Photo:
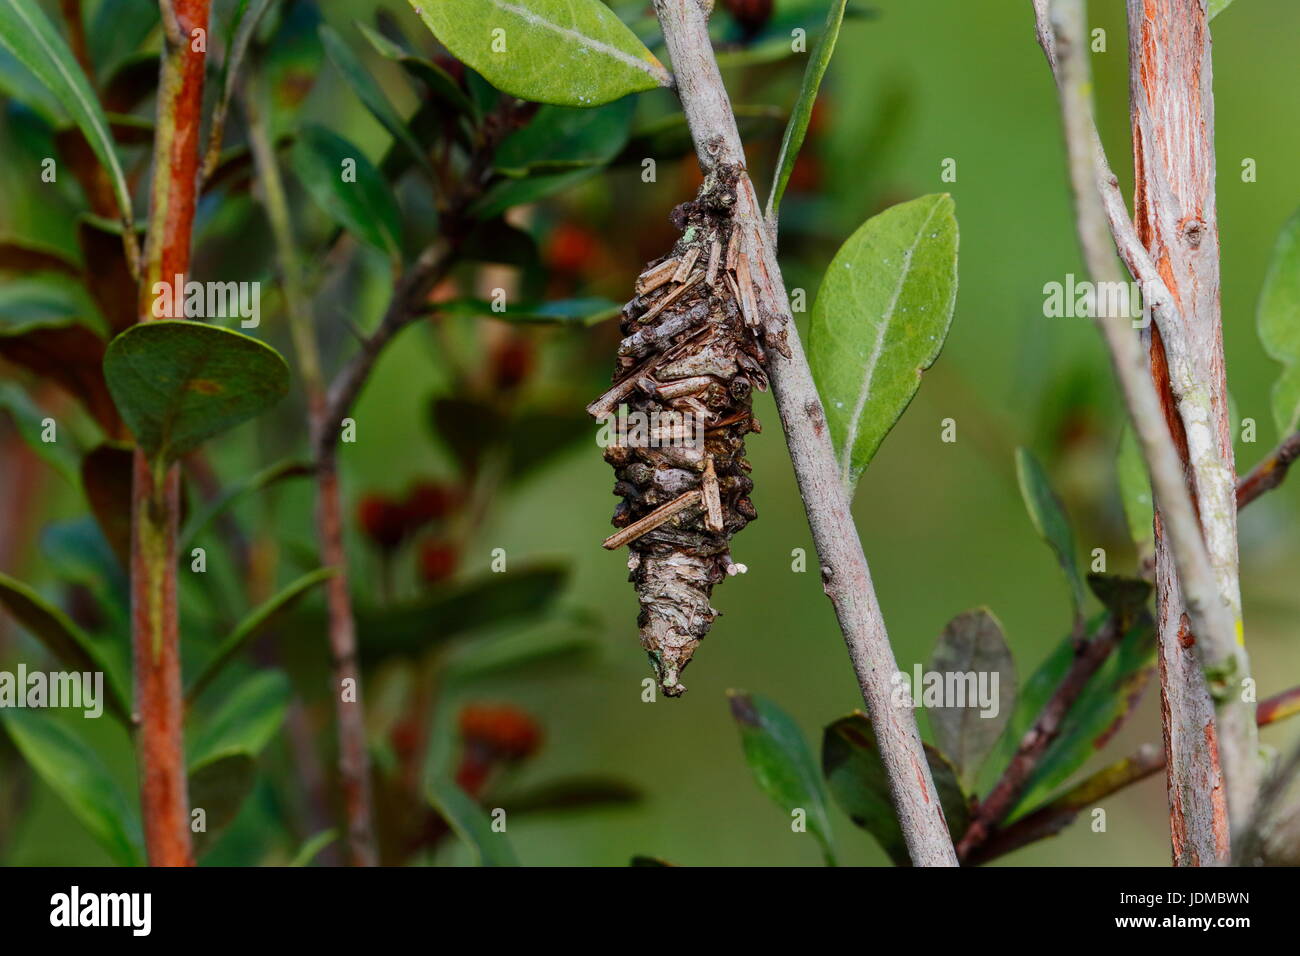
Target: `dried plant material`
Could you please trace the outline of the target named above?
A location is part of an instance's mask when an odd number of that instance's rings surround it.
[[[709,175],[696,198],[674,210],[674,222],[683,233],[669,257],[651,264],[637,281],[637,295],[624,307],[615,385],[587,409],[600,419],[618,418],[617,436],[604,453],[615,470],[615,493],[621,497],[612,522],[619,530],[605,541],[605,548],[630,547],[629,570],[641,607],[638,623],[642,642],[665,695],[678,697],[685,689],[679,678],[718,613],[710,604],[713,587],[739,567],[730,554],[731,537],[757,516],[749,497],[752,487],[743,438],[759,428],[751,413],[752,390],[768,387],[755,330],[747,324],[735,275],[737,232],[732,220],[738,168],[720,165]],[[749,280],[751,323],[760,321]],[[665,285],[665,273],[677,283],[670,291],[649,295]]]

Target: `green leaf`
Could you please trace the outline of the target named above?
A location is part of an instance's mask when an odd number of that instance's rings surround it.
[[[551,173],[592,166],[602,166],[612,161],[624,147],[630,135],[636,105],[635,100],[626,99],[595,110],[543,105],[528,124],[506,138],[494,153],[494,165],[498,172],[511,177],[521,177],[541,173]]]
[[[180,536],[179,552],[188,553],[195,539],[221,514],[231,507],[244,495],[265,490],[284,480],[311,476],[314,472],[313,465],[308,461],[296,459],[286,459],[269,466],[247,478],[229,485],[219,496],[194,513],[186,522]]]
[[[305,841],[289,864],[290,867],[307,867],[315,857],[338,838],[337,830],[332,828],[320,832]]]
[[[338,34],[327,25],[322,24],[319,31],[322,44],[329,58],[344,76],[349,85],[368,110],[389,133],[408,150],[412,157],[432,176],[436,178],[436,174],[424,151],[416,141],[406,123],[352,50]]]
[[[0,718],[18,750],[41,778],[68,806],[76,817],[119,865],[135,866],[144,864],[141,830],[137,810],[111,776],[92,745],[73,731],[69,723],[56,719],[49,713],[23,709],[0,708]]]
[[[358,147],[324,127],[309,124],[301,132],[293,148],[292,159],[294,170],[312,198],[333,220],[365,242],[397,259],[401,256],[402,242],[401,220],[397,202],[380,173]],[[356,165],[344,170],[348,160]]]
[[[0,411],[8,411],[20,435],[31,450],[73,486],[77,486],[77,452],[73,442],[66,440],[48,442],[43,439],[44,422],[48,416],[45,411],[37,406],[17,384],[10,382],[0,382]]]
[[[236,818],[244,802],[253,789],[256,777],[256,762],[250,754],[243,752],[231,752],[216,756],[201,764],[188,768],[188,796],[191,809],[202,809],[205,814],[205,830],[195,835],[196,852],[200,853],[209,848],[219,832]]]
[[[1029,450],[1022,447],[1016,451],[1017,474],[1022,497],[1032,523],[1040,536],[1051,548],[1065,574],[1070,589],[1074,614],[1078,615],[1083,605],[1084,592],[1082,578],[1076,561],[1074,536],[1062,505],[1050,486],[1045,472],[1038,460]]]
[[[128,697],[115,681],[114,672],[102,648],[61,610],[48,602],[27,585],[0,572],[0,602],[15,620],[43,644],[68,669],[79,672],[104,672],[105,709],[126,722],[131,709],[126,704]]]
[[[98,65],[102,76],[114,71],[123,60],[134,54],[160,23],[159,4],[154,0],[100,0],[87,30],[87,38],[92,61]]]
[[[621,311],[621,304],[605,298],[591,297],[539,302],[506,303],[505,311],[497,312],[489,301],[472,298],[462,298],[439,303],[436,308],[440,315],[456,315],[474,318],[490,318],[519,324],[562,325],[589,327],[612,318]]]
[[[0,325],[0,359],[28,370],[38,377],[57,385],[80,402],[108,436],[120,435],[123,427],[105,382],[102,367],[105,343],[97,333],[79,323],[55,320],[35,322],[14,326]]]
[[[318,569],[302,576],[247,614],[221,643],[194,679],[186,692],[187,701],[195,700],[239,650],[248,645],[275,623],[280,615],[290,609],[313,588],[327,580],[337,572],[335,568],[328,567]]]
[[[177,320],[144,322],[118,335],[109,345],[104,362],[105,377],[118,409],[148,457],[168,464],[208,439],[261,414],[283,398],[289,388],[289,367],[272,347],[241,333],[197,322]]]
[[[450,780],[437,779],[430,784],[428,796],[431,804],[440,813],[455,832],[476,854],[480,866],[518,866],[518,860],[505,832],[494,832],[492,822],[485,811],[456,784]]]
[[[0,42],[39,79],[58,101],[80,129],[109,176],[122,215],[127,223],[131,221],[132,204],[129,188],[117,155],[109,123],[90,85],[67,44],[34,0],[5,0],[0,6]]]
[[[1103,605],[1120,623],[1121,628],[1125,630],[1133,623],[1146,608],[1153,589],[1151,582],[1141,578],[1095,573],[1090,573],[1087,578],[1088,587]]]
[[[227,754],[240,753],[256,757],[280,728],[288,706],[290,690],[287,678],[279,671],[265,670],[256,672],[243,680],[206,715],[198,716],[191,714],[186,729],[186,747],[189,757],[187,765],[191,768],[201,767]]]
[[[1019,801],[1008,817],[1008,822],[1033,809],[1107,744],[1137,705],[1155,667],[1156,644],[1153,624],[1149,615],[1143,614],[1124,635],[1118,646],[1088,683],[1066,716],[1059,734],[1042,756]]]
[[[1277,240],[1266,275],[1258,306],[1257,326],[1262,343],[1268,355],[1286,366],[1273,388],[1272,399],[1275,424],[1281,437],[1288,436],[1300,426],[1300,212],[1296,212],[1284,226]]]
[[[668,85],[671,78],[663,66],[626,25],[600,0],[483,0],[470,4],[429,3],[424,0],[409,0],[415,11],[452,54],[506,93],[536,102],[585,107],[598,106],[629,94]]]
[[[775,222],[782,197],[788,183],[806,134],[820,86],[830,62],[842,23],[847,0],[831,0],[824,29],[811,52],[803,77],[800,90],[786,127],[777,161],[777,170],[769,197],[765,214],[769,222]]]
[[[362,22],[357,21],[355,25],[376,51],[387,59],[397,63],[411,76],[425,85],[435,97],[457,112],[472,116],[477,115],[477,108],[449,73],[436,63],[410,54],[400,46]]]
[[[564,172],[534,175],[523,179],[504,179],[489,188],[470,208],[470,213],[478,219],[490,219],[515,206],[531,204],[568,189],[592,177],[600,171],[599,167],[589,166]]]
[[[911,860],[891,802],[887,775],[870,721],[865,714],[854,712],[830,724],[823,733],[822,769],[836,802],[855,824],[871,833],[896,866],[911,866]],[[959,785],[953,767],[938,750],[926,744],[925,752],[950,834],[954,840],[959,839],[969,824],[970,815],[968,802]]]
[[[27,274],[46,272],[54,272],[76,277],[81,275],[81,266],[60,249],[47,244],[19,238],[9,237],[0,240],[0,271]]]
[[[836,865],[824,789],[813,755],[800,729],[793,719],[773,702],[761,696],[733,690],[728,692],[731,713],[739,728],[745,756],[759,786],[776,804],[789,814],[798,809],[806,814],[808,828],[819,842],[827,865]]]
[[[950,195],[930,195],[895,206],[866,221],[839,249],[824,277],[811,316],[809,358],[841,465],[842,478],[852,488],[917,391],[922,373],[936,361],[950,326],[956,296],[958,228]]]
[[[271,137],[273,141],[296,127],[297,111],[314,87],[325,57],[318,31],[321,21],[318,3],[296,1],[279,5],[275,30],[264,46],[262,67],[269,99],[271,123]]]
[[[508,815],[531,813],[582,810],[632,805],[640,802],[644,796],[637,787],[618,779],[600,776],[575,776],[547,782],[499,798],[500,804],[507,809]]]
[[[1211,20],[1229,6],[1234,0],[1208,0],[1207,11],[1207,20]]]
[[[1125,426],[1120,442],[1116,462],[1116,466],[1122,506],[1130,536],[1137,550],[1139,565],[1154,553],[1154,506],[1151,486],[1140,448],[1131,427]]]
[[[996,712],[986,716],[976,699],[967,698],[963,706],[928,707],[927,711],[938,749],[951,760],[959,777],[968,790],[972,787],[979,767],[997,742],[1014,709],[1017,687],[1015,664],[998,620],[985,607],[960,614],[948,623],[939,639],[930,664],[930,671],[945,674],[972,674],[977,682],[987,678],[991,691],[993,675],[997,677]]]

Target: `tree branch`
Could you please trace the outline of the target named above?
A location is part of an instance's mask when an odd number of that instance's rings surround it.
[[[1236,489],[1237,505],[1239,510],[1265,493],[1280,486],[1286,477],[1290,467],[1300,456],[1300,432],[1296,432],[1284,440],[1264,459],[1253,468],[1249,473],[1238,480]]]
[[[158,474],[138,447],[134,454],[130,572],[137,753],[144,835],[149,864],[157,866],[193,866],[184,746],[177,590],[177,536],[180,508],[180,478],[178,465]],[[184,42],[168,44],[163,54],[158,99],[149,223],[138,306],[139,321],[151,319],[154,283],[172,283],[188,272],[197,189],[198,143],[201,130],[205,55]],[[165,15],[186,38],[190,30],[208,27],[209,0],[179,0],[161,4]]]
[[[1185,470],[1136,336],[1119,321],[1098,319],[1151,479],[1159,510],[1158,530],[1169,543],[1162,566],[1168,571],[1171,557],[1182,588],[1181,600],[1162,595],[1161,608],[1186,608],[1191,628],[1162,627],[1162,691],[1170,719],[1166,727],[1170,743],[1185,759],[1172,760],[1171,795],[1175,844],[1179,844],[1182,827],[1178,817],[1188,812],[1205,824],[1197,828],[1203,850],[1221,860],[1227,845],[1216,837],[1214,800],[1221,790],[1205,781],[1217,778],[1217,757],[1210,746],[1215,730],[1205,693],[1197,690],[1201,683],[1182,635],[1201,634],[1195,646],[1202,670],[1218,679],[1222,709],[1230,712],[1235,727],[1240,695],[1222,694],[1222,676],[1238,665],[1237,631],[1201,531],[1206,509],[1199,516],[1184,479]],[[1194,360],[1178,330],[1182,325],[1176,301],[1137,235],[1100,142],[1092,115],[1081,0],[1056,0],[1049,18],[1047,0],[1033,0],[1038,35],[1060,90],[1082,247],[1094,279],[1118,280],[1102,227],[1103,222],[1134,278],[1141,282],[1146,302],[1178,348],[1171,348],[1180,373],[1173,376],[1182,392],[1200,395]],[[1184,428],[1206,406],[1180,401]],[[1217,455],[1217,446],[1211,441],[1201,457]],[[1198,426],[1203,434],[1209,426],[1203,420]]]
[[[788,354],[769,348],[767,369],[820,562],[823,586],[834,607],[868,709],[889,780],[891,797],[914,865],[956,865],[956,857],[921,744],[912,709],[893,705],[890,680],[897,667],[852,515],[848,493],[839,477],[822,406],[792,318],[783,281],[763,223],[761,210],[748,175],[739,176],[735,215],[771,340],[785,338]],[[683,108],[705,173],[722,163],[744,168],[745,158],[733,113],[713,55],[704,14],[698,0],[655,0],[654,6],[663,31]]]

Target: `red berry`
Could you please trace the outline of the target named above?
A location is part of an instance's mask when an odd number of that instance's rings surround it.
[[[456,498],[454,488],[442,483],[428,480],[418,482],[411,487],[406,496],[404,507],[408,523],[417,527],[445,518],[451,512]]]
[[[556,226],[551,232],[544,250],[544,260],[550,271],[572,275],[581,273],[591,268],[599,247],[599,240],[592,231],[581,225],[565,222]]]
[[[429,540],[421,546],[418,557],[420,577],[428,584],[435,584],[449,578],[455,571],[458,561],[458,556],[455,548],[448,544],[437,540]]]
[[[406,515],[402,505],[385,496],[377,494],[370,494],[363,497],[358,504],[357,515],[358,523],[369,539],[381,549],[388,550],[395,549],[406,535]]]
[[[535,352],[532,342],[522,337],[512,336],[497,344],[490,359],[493,383],[498,389],[509,390],[517,387],[527,379],[533,370],[535,363]]]
[[[542,733],[539,725],[529,714],[513,706],[504,704],[498,705],[466,705],[461,711],[459,719],[460,732],[467,745],[479,745],[491,751],[501,759],[512,761],[525,758],[535,753],[541,743]]]

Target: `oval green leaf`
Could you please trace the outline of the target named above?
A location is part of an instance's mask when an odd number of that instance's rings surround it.
[[[809,359],[837,452],[844,481],[852,488],[919,388],[921,373],[936,361],[950,327],[956,297],[958,232],[952,197],[938,193],[900,204],[866,221],[839,249],[821,283],[810,322]]]
[[[952,763],[963,784],[970,790],[982,763],[997,742],[1014,709],[1017,690],[1017,681],[1014,661],[999,622],[987,608],[978,608],[959,615],[949,622],[938,640],[929,669],[944,676],[963,675],[965,690],[976,690],[984,680],[992,698],[986,705],[978,696],[968,696],[961,706],[926,707],[937,747]]]
[[[799,808],[806,812],[808,827],[820,844],[827,865],[836,865],[824,788],[815,760],[802,732],[792,718],[772,701],[761,696],[737,691],[728,691],[731,712],[740,731],[745,757],[760,788],[788,814]]]
[[[148,457],[168,464],[210,438],[263,413],[286,395],[289,385],[289,369],[283,358],[271,347],[249,336],[204,323],[181,321],[148,321],[125,331],[110,343],[104,361],[104,374],[117,407]]]
[[[597,106],[629,94],[671,84],[667,69],[601,0],[479,0],[466,4],[410,0],[413,9],[451,53],[506,93],[536,102],[585,107]]]
[[[1273,388],[1272,400],[1275,423],[1281,437],[1286,437],[1300,427],[1300,212],[1296,212],[1284,226],[1275,245],[1259,302],[1257,322],[1259,336],[1268,355],[1286,366]]]
[[[400,258],[402,229],[398,205],[383,177],[359,148],[344,138],[321,126],[309,125],[302,130],[292,150],[293,168],[314,201],[338,224],[365,242],[395,258]]]

